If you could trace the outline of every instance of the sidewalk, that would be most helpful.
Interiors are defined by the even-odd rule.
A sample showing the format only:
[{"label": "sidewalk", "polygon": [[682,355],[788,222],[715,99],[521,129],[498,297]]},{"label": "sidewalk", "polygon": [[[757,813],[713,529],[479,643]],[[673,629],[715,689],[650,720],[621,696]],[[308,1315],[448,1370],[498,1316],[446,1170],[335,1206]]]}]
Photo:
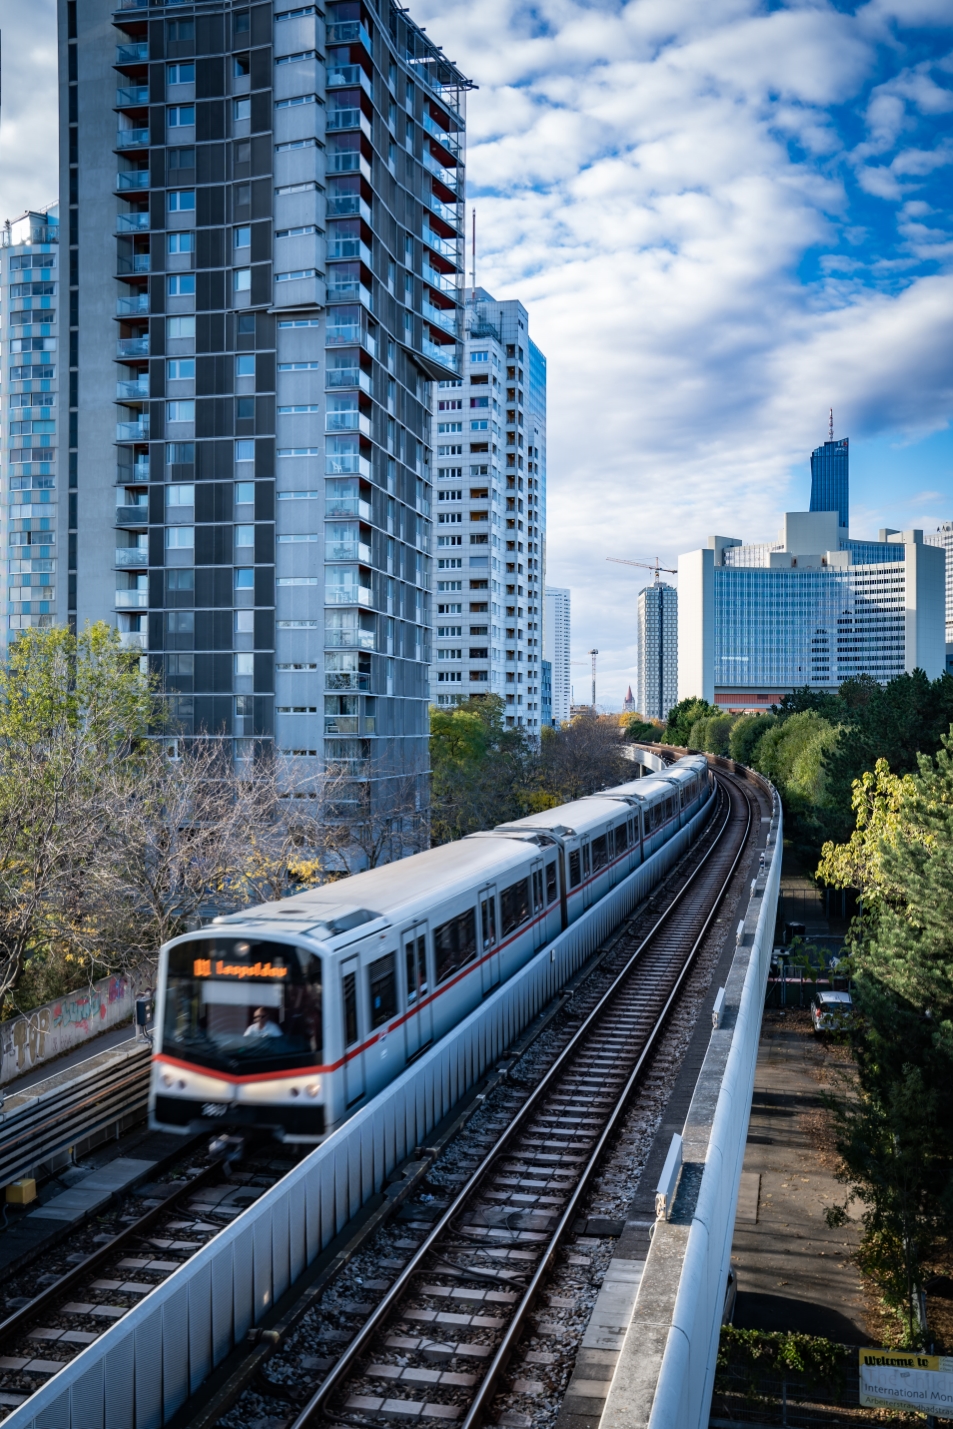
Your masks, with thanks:
[{"label": "sidewalk", "polygon": [[859,1206],[850,1205],[848,1224],[834,1231],[827,1226],[824,1209],[845,1199],[845,1188],[833,1176],[837,1161],[829,1115],[823,1107],[823,1093],[838,1090],[837,1070],[847,1065],[844,1052],[812,1032],[808,1012],[765,1010],[732,1251],[738,1290],[734,1323],[741,1328],[802,1332],[848,1344],[870,1344],[865,1324],[865,1303],[860,1274],[851,1258],[859,1242]]},{"label": "sidewalk", "polygon": [[4,1084],[2,1090],[5,1097],[20,1093],[35,1085],[104,1051],[112,1049],[126,1042],[134,1042],[136,1038],[136,1028],[134,1022],[130,1020],[82,1043],[60,1056],[41,1063],[22,1075]]}]

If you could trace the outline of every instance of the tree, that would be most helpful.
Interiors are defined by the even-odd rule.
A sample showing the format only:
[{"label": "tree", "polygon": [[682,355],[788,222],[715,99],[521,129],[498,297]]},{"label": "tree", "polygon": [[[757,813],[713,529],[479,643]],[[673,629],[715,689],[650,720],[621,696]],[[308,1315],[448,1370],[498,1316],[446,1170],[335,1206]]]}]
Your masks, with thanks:
[{"label": "tree", "polygon": [[741,715],[733,724],[729,741],[729,752],[733,760],[744,765],[753,766],[758,746],[764,734],[776,724],[776,717],[771,713]]},{"label": "tree", "polygon": [[695,721],[691,728],[688,739],[689,747],[718,755],[728,754],[730,733],[734,722],[732,717],[723,713],[713,715],[707,715]]},{"label": "tree", "polygon": [[818,810],[825,805],[827,793],[827,773],[824,758],[837,744],[838,730],[812,709],[790,716],[764,733],[757,746],[757,768],[778,787],[784,802],[805,816],[816,818]]},{"label": "tree", "polygon": [[620,728],[613,719],[585,713],[576,717],[569,724],[549,733],[541,742],[541,785],[553,805],[568,802],[631,780],[635,772],[632,763],[624,755]]},{"label": "tree", "polygon": [[826,845],[817,876],[843,887],[848,880],[863,896],[863,913],[852,926],[851,957],[857,1014],[851,1037],[861,1095],[839,1106],[840,1144],[849,1184],[865,1205],[864,1263],[901,1320],[909,1343],[918,1341],[916,1299],[939,1242],[953,1235],[953,1107],[949,1094],[953,1071],[953,730],[934,758],[920,756],[916,774],[897,777],[884,760],[852,790],[858,825],[846,846]]},{"label": "tree", "polygon": [[627,712],[619,717],[619,725],[626,740],[641,743],[650,743],[659,742],[665,732],[665,726],[662,722],[653,720],[645,720],[639,713]]},{"label": "tree", "polygon": [[697,720],[723,713],[717,707],[698,697],[690,697],[680,701],[670,710],[663,742],[681,747],[688,747],[691,729]]},{"label": "tree", "polygon": [[433,843],[443,843],[521,816],[530,811],[538,767],[538,751],[523,727],[507,728],[505,724],[505,705],[500,696],[490,695],[478,700],[471,699],[450,710],[431,707],[431,814]]}]

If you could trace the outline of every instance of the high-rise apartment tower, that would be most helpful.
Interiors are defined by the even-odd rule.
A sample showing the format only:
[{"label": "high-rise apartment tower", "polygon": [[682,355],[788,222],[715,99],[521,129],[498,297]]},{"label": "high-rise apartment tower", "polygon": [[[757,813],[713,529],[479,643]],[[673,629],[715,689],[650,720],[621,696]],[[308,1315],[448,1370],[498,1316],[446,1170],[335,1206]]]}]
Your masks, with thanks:
[{"label": "high-rise apartment tower", "polygon": [[436,447],[435,616],[434,661],[431,672],[431,698],[439,706],[491,692],[504,699],[506,724],[538,731],[541,719],[541,677],[546,508],[546,359],[529,337],[527,311],[516,299],[498,302],[479,287],[468,296],[466,341],[462,376],[440,380],[435,386],[433,415]]},{"label": "high-rise apartment tower", "polygon": [[657,579],[653,584],[641,590],[638,597],[637,674],[637,707],[643,718],[665,720],[678,697],[678,596],[675,588]]},{"label": "high-rise apartment tower", "polygon": [[62,443],[57,441],[57,406],[62,367],[59,336],[63,300],[57,204],[45,210],[27,212],[4,225],[0,255],[0,308],[5,326],[1,389],[7,394],[1,423],[6,477],[2,490],[6,599],[0,637],[3,646],[23,628],[52,626],[56,622],[57,597],[64,567],[65,539],[58,461]]},{"label": "high-rise apartment tower", "polygon": [[545,593],[544,636],[544,658],[552,664],[552,721],[557,725],[569,721],[572,695],[571,674],[571,589],[547,586]]},{"label": "high-rise apartment tower", "polygon": [[393,0],[343,0],[325,5],[194,0],[167,6],[130,0],[60,0],[62,253],[69,284],[69,382],[62,382],[62,425],[69,429],[69,586],[57,590],[60,619],[108,618],[161,671],[179,729],[229,739],[238,758],[271,744],[296,756],[340,762],[362,775],[426,772],[430,647],[431,383],[462,374],[465,78]]},{"label": "high-rise apartment tower", "polygon": [[937,528],[936,532],[924,536],[925,544],[941,547],[945,552],[946,567],[945,572],[945,638],[948,649],[947,669],[949,666],[949,647],[953,646],[953,522],[945,521]]}]

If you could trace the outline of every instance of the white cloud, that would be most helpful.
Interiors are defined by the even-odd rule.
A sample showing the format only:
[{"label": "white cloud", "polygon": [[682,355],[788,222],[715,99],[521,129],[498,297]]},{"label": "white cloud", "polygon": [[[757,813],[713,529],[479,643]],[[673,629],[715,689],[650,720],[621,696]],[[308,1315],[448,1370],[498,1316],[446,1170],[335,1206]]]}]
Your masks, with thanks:
[{"label": "white cloud", "polygon": [[3,7],[3,100],[0,112],[0,220],[14,218],[28,208],[44,207],[58,200],[58,140],[56,50],[56,0],[30,0],[28,5],[9,0]]}]

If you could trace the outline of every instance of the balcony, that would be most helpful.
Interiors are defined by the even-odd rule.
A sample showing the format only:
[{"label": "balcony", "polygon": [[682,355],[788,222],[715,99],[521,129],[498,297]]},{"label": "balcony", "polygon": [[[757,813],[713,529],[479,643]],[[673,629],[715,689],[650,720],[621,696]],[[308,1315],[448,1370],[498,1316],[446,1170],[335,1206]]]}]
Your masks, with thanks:
[{"label": "balcony", "polygon": [[370,270],[372,267],[372,256],[369,248],[358,238],[342,238],[329,240],[327,248],[327,260],[360,259]]},{"label": "balcony", "polygon": [[453,308],[443,309],[437,308],[430,304],[424,303],[422,308],[423,316],[431,323],[439,327],[444,331],[456,337],[457,331],[457,309]]},{"label": "balcony", "polygon": [[117,399],[121,401],[148,399],[149,393],[149,386],[148,377],[144,377],[131,381],[120,381],[117,385]]},{"label": "balcony", "polygon": [[422,161],[426,170],[437,178],[443,184],[453,192],[457,193],[461,174],[456,168],[446,168],[425,149],[422,156]]},{"label": "balcony", "polygon": [[149,99],[148,85],[139,86],[119,87],[116,92],[115,108],[133,107],[142,107],[148,105]]},{"label": "balcony", "polygon": [[147,334],[142,336],[119,339],[117,343],[117,356],[122,359],[149,357],[149,338]]},{"label": "balcony", "polygon": [[115,549],[115,566],[120,569],[128,569],[133,568],[144,569],[148,567],[148,546],[128,546]]},{"label": "balcony", "polygon": [[136,234],[146,232],[150,229],[150,217],[147,211],[116,215],[115,226],[117,234],[131,233]]},{"label": "balcony", "polygon": [[425,244],[458,267],[462,266],[457,240],[444,238],[438,234],[428,225],[422,229],[422,239]]},{"label": "balcony", "polygon": [[422,124],[425,131],[432,136],[449,152],[455,155],[459,154],[461,147],[461,143],[459,139],[441,128],[433,119],[429,112],[425,110],[422,119]]},{"label": "balcony", "polygon": [[115,590],[115,598],[114,605],[116,609],[148,609],[148,592],[144,590],[124,590]]},{"label": "balcony", "polygon": [[125,649],[145,651],[147,647],[147,637],[145,632],[131,632],[120,632],[119,639],[120,646]]},{"label": "balcony", "polygon": [[149,169],[135,171],[122,171],[117,174],[115,188],[119,193],[146,191],[150,186]]},{"label": "balcony", "polygon": [[367,673],[351,672],[326,672],[325,679],[325,689],[329,691],[368,691],[370,687],[370,677]]},{"label": "balcony", "polygon": [[[128,464],[119,464],[116,481],[123,486],[148,483],[150,469],[148,456],[140,455],[135,462]],[[128,456],[129,452],[121,452],[120,456]]]},{"label": "balcony", "polygon": [[442,202],[431,192],[425,196],[426,205],[438,216],[453,227],[459,227],[457,205],[450,206]]},{"label": "balcony", "polygon": [[370,121],[359,108],[332,110],[327,116],[327,132],[336,132],[354,129],[359,129],[368,139],[372,139],[372,126]]},{"label": "balcony", "polygon": [[325,512],[326,517],[349,516],[359,517],[369,523],[372,514],[370,503],[361,499],[357,496],[336,496],[330,495],[326,497]]},{"label": "balcony", "polygon": [[326,372],[326,389],[357,388],[370,395],[371,390],[371,376],[358,367],[330,369]]},{"label": "balcony", "polygon": [[148,274],[151,270],[151,255],[147,253],[135,253],[128,257],[119,256],[117,263],[117,271],[119,275],[126,276],[133,274]]},{"label": "balcony", "polygon": [[462,276],[455,273],[448,274],[442,273],[432,267],[424,266],[422,275],[425,281],[440,292],[445,293],[457,302],[461,302]]},{"label": "balcony", "polygon": [[366,50],[369,55],[373,53],[370,39],[367,29],[359,20],[328,24],[327,30],[327,43],[331,45],[350,43],[360,43]]},{"label": "balcony", "polygon": [[342,282],[328,283],[326,291],[327,302],[332,304],[336,302],[358,302],[369,311],[373,311],[371,292],[361,284],[360,280],[347,280]]},{"label": "balcony", "polygon": [[148,498],[139,503],[127,505],[117,505],[116,510],[116,524],[120,526],[148,526]]},{"label": "balcony", "polygon": [[[326,586],[325,593],[325,604],[330,605],[361,605],[367,607],[372,606],[372,593],[370,588],[357,585],[336,586]],[[355,639],[348,640],[349,645],[355,644]],[[373,644],[360,647],[362,648],[373,648]]]},{"label": "balcony", "polygon": [[424,354],[444,367],[456,373],[459,369],[459,351],[456,343],[438,344],[424,335],[421,346]]},{"label": "balcony", "polygon": [[370,79],[360,65],[328,67],[326,84],[328,88],[334,88],[360,86],[372,98],[372,87]]},{"label": "balcony", "polygon": [[149,419],[146,414],[139,421],[129,422],[118,422],[116,428],[116,440],[120,442],[128,441],[139,442],[149,441]]},{"label": "balcony", "polygon": [[149,296],[147,292],[143,292],[117,298],[116,305],[116,316],[125,318],[146,315],[150,312],[149,301]]},{"label": "balcony", "polygon": [[359,716],[325,716],[324,726],[326,735],[342,735],[346,734],[355,735],[359,733]]},{"label": "balcony", "polygon": [[371,210],[366,201],[357,194],[344,194],[340,195],[329,195],[327,201],[327,213],[331,216],[361,216],[369,225],[371,221]]},{"label": "balcony", "polygon": [[148,42],[140,42],[117,45],[115,64],[120,65],[127,65],[147,62],[149,58]]},{"label": "balcony", "polygon": [[327,540],[325,546],[325,559],[333,561],[360,561],[369,565],[371,561],[371,551],[369,546],[363,543],[347,540]]},{"label": "balcony", "polygon": [[371,461],[354,453],[346,453],[332,454],[328,453],[326,457],[326,475],[360,475],[369,481],[371,477]]},{"label": "balcony", "polygon": [[138,128],[121,130],[118,132],[115,145],[116,149],[123,150],[149,147],[149,128]]},{"label": "balcony", "polygon": [[358,411],[346,411],[342,412],[326,412],[326,424],[325,431],[330,432],[354,432],[359,431],[367,437],[371,437],[371,419]]}]

